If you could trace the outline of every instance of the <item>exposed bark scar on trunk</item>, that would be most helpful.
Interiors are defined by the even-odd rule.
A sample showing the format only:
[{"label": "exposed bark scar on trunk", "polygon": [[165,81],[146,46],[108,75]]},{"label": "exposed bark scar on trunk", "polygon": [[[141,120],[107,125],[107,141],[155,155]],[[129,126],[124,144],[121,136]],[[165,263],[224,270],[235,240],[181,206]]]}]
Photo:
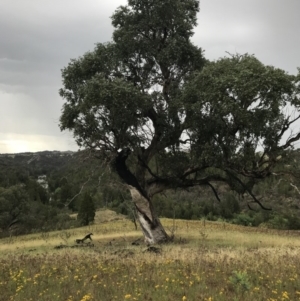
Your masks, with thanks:
[{"label": "exposed bark scar on trunk", "polygon": [[168,241],[169,238],[167,234],[164,230],[159,220],[156,216],[151,204],[151,200],[147,199],[139,190],[132,186],[128,185],[129,190],[131,194],[133,202],[135,206],[137,213],[137,217],[145,238],[145,242],[148,244],[161,243]]},{"label": "exposed bark scar on trunk", "polygon": [[[153,222],[152,216],[151,212],[151,209],[148,201],[135,187],[129,186],[130,192],[134,203],[139,213],[143,215],[146,221],[147,220],[152,226]],[[149,213],[149,217],[148,215]]]}]

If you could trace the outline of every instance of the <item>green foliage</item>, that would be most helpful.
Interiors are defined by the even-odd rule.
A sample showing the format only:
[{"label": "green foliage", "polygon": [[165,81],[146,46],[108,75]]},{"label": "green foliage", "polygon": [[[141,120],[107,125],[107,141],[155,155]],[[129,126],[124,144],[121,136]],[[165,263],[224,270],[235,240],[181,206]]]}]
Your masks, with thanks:
[{"label": "green foliage", "polygon": [[289,225],[288,219],[281,215],[276,214],[268,221],[268,225],[270,228],[281,229],[288,229],[288,223]]},{"label": "green foliage", "polygon": [[300,219],[299,215],[294,213],[290,213],[289,215],[285,215],[285,219],[286,218],[288,223],[287,225],[287,229],[294,230],[299,230],[300,228]]},{"label": "green foliage", "polygon": [[[137,1],[129,0],[128,5],[119,7],[112,16],[112,23],[115,28],[112,42],[104,44],[97,44],[94,50],[71,62],[62,70],[63,86],[59,93],[65,101],[60,119],[60,130],[71,130],[79,146],[92,150],[96,156],[114,163],[115,170],[125,183],[134,186],[149,197],[169,189],[188,188],[200,185],[209,187],[213,190],[216,182],[222,182],[241,195],[248,194],[256,203],[261,204],[251,192],[258,182],[271,175],[279,160],[300,136],[296,134],[284,140],[289,128],[298,118],[297,114],[288,116],[286,112],[299,109],[299,78],[274,67],[264,65],[252,55],[231,55],[211,63],[204,59],[202,50],[191,42],[200,2],[196,0]],[[219,210],[207,203],[203,205],[202,214],[214,218],[218,215],[228,219],[240,211],[239,203],[235,198],[229,196],[222,200]],[[199,217],[192,202],[162,206],[155,204],[164,215],[175,215],[188,219]],[[291,188],[284,185],[285,196],[290,196]],[[257,152],[258,146],[263,149],[261,153]],[[124,212],[123,204],[119,209]]]},{"label": "green foliage", "polygon": [[28,196],[24,189],[18,186],[13,186],[6,189],[0,187],[0,228],[7,230],[11,225],[15,223],[19,223],[24,220],[29,211]]},{"label": "green foliage", "polygon": [[31,200],[39,202],[42,202],[43,204],[47,204],[49,200],[49,196],[47,191],[39,184],[38,184],[36,180],[28,179],[25,184],[26,185],[25,188],[27,192],[30,199]]},{"label": "green foliage", "polygon": [[246,226],[252,226],[253,224],[253,216],[252,218],[249,214],[245,213],[239,213],[241,214],[237,214],[232,221],[235,224]]},{"label": "green foliage", "polygon": [[233,218],[234,214],[240,212],[240,206],[239,202],[233,193],[227,193],[224,198],[224,201],[221,202],[219,210],[219,214],[226,219],[228,219]]},{"label": "green foliage", "polygon": [[233,285],[235,289],[239,292],[243,293],[250,290],[251,286],[251,285],[248,274],[245,272],[238,271],[234,271],[232,275],[229,279],[229,280]]},{"label": "green foliage", "polygon": [[[259,172],[267,167],[258,162],[262,159],[256,152],[258,143],[269,152],[268,156],[280,155],[279,141],[282,137],[282,130],[284,130],[289,119],[282,110],[288,103],[299,106],[299,99],[295,97],[296,86],[294,82],[295,78],[282,70],[269,66],[265,66],[253,56],[247,55],[238,55],[223,59],[207,64],[201,72],[196,73],[186,85],[184,92],[184,96],[187,102],[187,118],[194,131],[195,138],[194,151],[198,158],[221,168],[220,161],[238,170],[243,168],[249,171],[255,169]],[[256,169],[253,165],[254,161],[258,164]],[[211,140],[210,147],[206,144]]]},{"label": "green foliage", "polygon": [[[268,201],[273,209],[274,213],[256,208],[257,212],[247,210],[244,199],[239,199],[237,195],[227,190],[218,193],[221,199],[220,203],[215,200],[213,195],[208,189],[200,188],[194,188],[187,192],[179,190],[175,192],[169,191],[162,195],[155,195],[153,202],[159,216],[172,218],[185,219],[227,220],[233,223],[248,226],[261,226],[280,229],[300,229],[300,221],[297,204],[298,191],[290,185],[290,180],[273,176],[255,186],[254,192]],[[63,168],[49,161],[46,163],[54,167],[47,177],[49,185],[48,191],[41,187],[34,178],[28,177],[23,178],[24,183],[18,181],[22,194],[26,199],[22,221],[20,229],[25,232],[54,229],[62,229],[73,226],[75,222],[71,220],[65,210],[68,200],[79,192],[81,185],[87,181],[91,175],[90,169],[95,165],[95,161],[82,160],[75,153],[72,160],[68,158],[68,163]],[[134,209],[130,201],[130,195],[124,191],[106,184],[108,180],[115,181],[113,174],[101,176],[101,186],[98,186],[99,178],[104,171],[100,168],[84,187],[83,192],[90,191],[96,208],[107,207],[117,212],[128,216],[134,221]],[[9,203],[5,202],[0,203],[1,210],[1,228],[6,229],[13,218],[7,215],[10,210]],[[19,179],[18,175],[23,173],[11,169],[14,161],[10,159],[8,166],[2,170],[13,178]],[[289,165],[296,164],[299,159],[298,151],[294,151],[285,159],[284,164]],[[83,196],[81,194],[68,205],[71,210],[77,212]],[[62,198],[62,190],[68,185],[71,192],[66,198]],[[41,191],[46,193],[48,199],[44,203]],[[21,156],[18,154],[18,161],[21,165]],[[24,160],[24,168],[29,164]],[[299,182],[292,182],[299,187]],[[15,211],[19,207],[14,205]],[[289,202],[286,197],[288,192]],[[36,173],[33,167],[32,172]],[[281,188],[286,187],[287,191]],[[22,170],[22,164],[19,169]]]},{"label": "green foliage", "polygon": [[94,221],[94,220],[96,209],[92,198],[89,193],[85,193],[81,201],[78,213],[77,219],[81,224],[82,225],[90,225],[88,224]]},{"label": "green foliage", "polygon": [[46,231],[57,229],[61,229],[72,226],[71,218],[65,212],[61,212],[56,208],[43,203],[39,200],[32,200],[24,187],[18,186],[12,186],[8,188],[0,188],[0,222],[1,236],[6,236],[10,233],[15,235],[29,233],[41,230]]}]

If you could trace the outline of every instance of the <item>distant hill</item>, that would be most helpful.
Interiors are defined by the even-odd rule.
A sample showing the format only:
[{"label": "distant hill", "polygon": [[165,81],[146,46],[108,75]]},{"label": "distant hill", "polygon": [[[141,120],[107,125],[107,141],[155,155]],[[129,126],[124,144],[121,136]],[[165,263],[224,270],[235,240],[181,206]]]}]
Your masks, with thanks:
[{"label": "distant hill", "polygon": [[0,166],[13,168],[14,167],[18,168],[23,167],[27,170],[37,170],[42,173],[46,173],[56,168],[59,168],[70,160],[75,153],[71,151],[62,152],[56,151],[44,151],[40,152],[31,152],[11,154],[0,154]]},{"label": "distant hill", "polygon": [[[124,215],[132,216],[133,212],[130,195],[119,183],[119,179],[110,168],[106,168],[99,159],[93,158],[88,151],[73,152],[69,151],[62,152],[58,151],[43,151],[34,153],[0,154],[0,188],[8,189],[14,186],[20,186],[27,192],[31,207],[39,203],[61,211],[77,212],[84,192],[90,193],[97,208],[108,208]],[[268,226],[286,229],[300,229],[300,177],[291,175],[300,173],[300,153],[297,149],[286,155],[281,164],[272,176],[256,185],[253,191],[256,197],[267,207],[272,208],[272,211],[264,211],[252,202],[251,197],[246,194],[242,196],[232,192],[227,186],[221,183],[214,183],[221,202],[218,201],[209,187],[196,187],[186,190],[167,191],[154,197],[154,204],[159,216],[172,218],[193,219],[205,218],[211,220],[223,219],[245,225],[251,225],[255,226],[269,224]],[[284,175],[280,172],[282,166],[291,168],[291,173]],[[45,208],[45,212],[52,211]],[[35,212],[41,212],[34,208]]]},{"label": "distant hill", "polygon": [[22,183],[26,182],[28,178],[37,179],[38,176],[45,175],[49,176],[52,172],[57,171],[61,169],[69,163],[72,159],[74,152],[43,151],[43,152],[30,153],[28,152],[24,153],[10,154],[0,154],[0,186],[4,187],[8,187]]}]

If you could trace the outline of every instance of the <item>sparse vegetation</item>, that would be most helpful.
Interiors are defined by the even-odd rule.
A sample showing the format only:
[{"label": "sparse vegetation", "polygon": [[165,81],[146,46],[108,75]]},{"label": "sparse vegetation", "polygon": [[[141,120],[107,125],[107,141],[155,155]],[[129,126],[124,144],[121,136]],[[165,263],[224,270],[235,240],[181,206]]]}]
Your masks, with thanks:
[{"label": "sparse vegetation", "polygon": [[[282,231],[239,226],[220,222],[161,219],[166,228],[176,227],[176,237],[174,242],[160,247],[162,251],[158,254],[147,252],[144,244],[132,245],[140,236],[140,231],[135,231],[132,222],[121,217],[109,222],[104,222],[106,213],[109,219],[114,219],[108,211],[103,211],[102,223],[67,231],[49,232],[46,237],[40,234],[32,234],[11,239],[7,238],[0,240],[0,261],[1,267],[0,280],[1,300],[37,300],[41,301],[56,300],[82,301],[87,300],[213,300],[269,300],[300,300],[300,280],[299,275],[300,263],[298,252],[300,246],[299,231]],[[93,232],[93,242],[95,246],[91,248],[68,248],[54,251],[54,246],[61,244],[74,245],[75,238],[81,237],[89,232]]]}]

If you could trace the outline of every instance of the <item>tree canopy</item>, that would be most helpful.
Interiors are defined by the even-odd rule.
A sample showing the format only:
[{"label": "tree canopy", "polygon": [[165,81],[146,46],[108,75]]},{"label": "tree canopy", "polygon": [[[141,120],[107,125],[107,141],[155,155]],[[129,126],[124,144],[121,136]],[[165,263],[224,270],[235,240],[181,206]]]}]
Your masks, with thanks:
[{"label": "tree canopy", "polygon": [[300,79],[272,66],[266,66],[252,55],[230,55],[213,62],[206,61],[202,49],[191,42],[200,2],[196,0],[128,0],[128,5],[119,7],[112,16],[112,24],[115,28],[112,43],[97,44],[94,50],[72,61],[62,70],[63,86],[59,93],[65,101],[60,120],[61,130],[71,130],[79,146],[91,149],[95,155],[112,162],[118,174],[129,187],[138,212],[154,229],[160,225],[154,216],[150,197],[166,189],[186,188],[198,185],[210,186],[218,199],[214,185],[216,181],[224,182],[237,192],[250,194],[255,202],[261,204],[251,191],[256,182],[270,175],[277,162],[300,136],[299,131],[291,132],[291,128],[299,118],[299,87]]}]

